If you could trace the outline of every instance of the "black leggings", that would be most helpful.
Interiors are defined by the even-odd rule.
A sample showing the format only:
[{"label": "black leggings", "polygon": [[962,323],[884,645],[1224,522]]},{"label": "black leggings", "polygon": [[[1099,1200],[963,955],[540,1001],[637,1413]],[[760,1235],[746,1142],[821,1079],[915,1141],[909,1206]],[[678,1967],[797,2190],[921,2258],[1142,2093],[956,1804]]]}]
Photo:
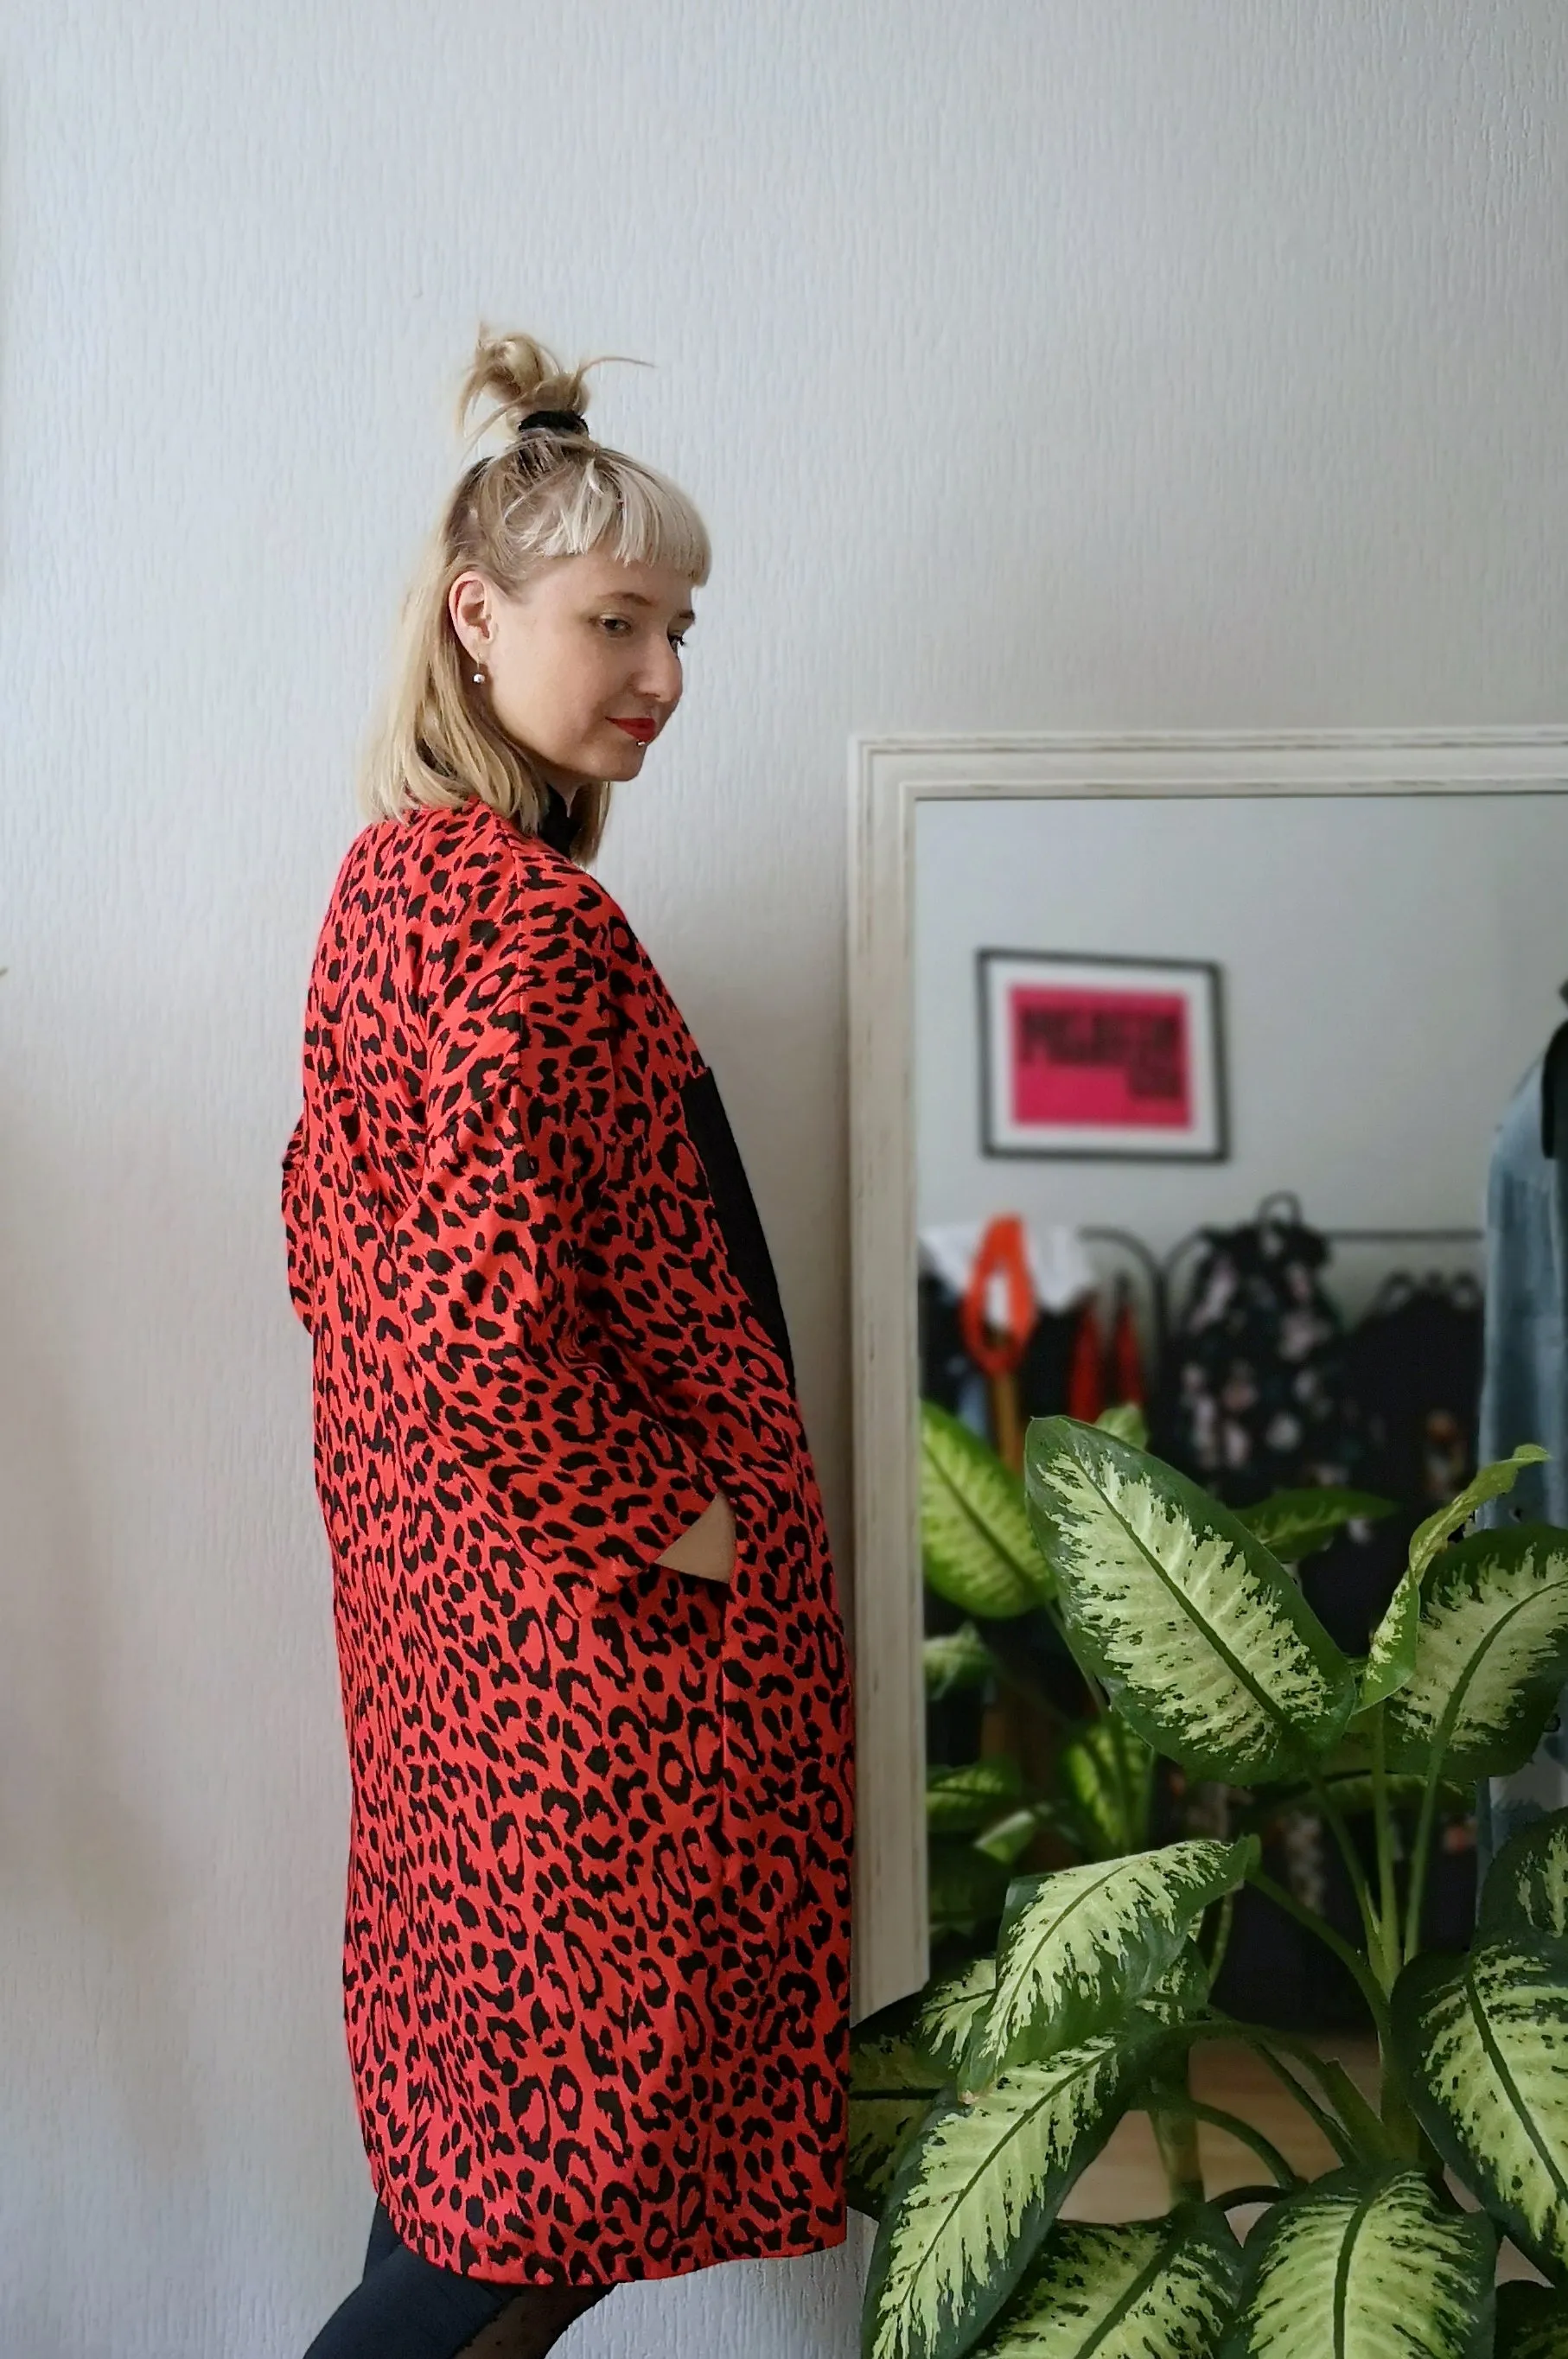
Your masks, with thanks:
[{"label": "black leggings", "polygon": [[377,2203],[360,2287],[342,2304],[310,2346],[305,2359],[458,2359],[488,2327],[506,2315],[506,2336],[495,2343],[497,2358],[542,2359],[574,2319],[603,2298],[609,2287],[517,2287],[495,2284],[449,2272],[418,2256],[402,2245],[384,2209]]}]

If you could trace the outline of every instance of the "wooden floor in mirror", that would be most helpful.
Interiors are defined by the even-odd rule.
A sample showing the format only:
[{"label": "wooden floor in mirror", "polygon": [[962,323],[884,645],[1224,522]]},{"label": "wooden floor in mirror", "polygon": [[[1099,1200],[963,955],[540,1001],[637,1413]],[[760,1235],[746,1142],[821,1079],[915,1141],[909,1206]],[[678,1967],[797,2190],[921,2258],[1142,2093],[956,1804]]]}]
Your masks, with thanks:
[{"label": "wooden floor in mirror", "polygon": [[[1192,2067],[1192,2093],[1202,2102],[1236,2114],[1262,2132],[1303,2176],[1313,2178],[1334,2168],[1334,2158],[1326,2142],[1254,2052],[1237,2048],[1204,2047],[1195,2052]],[[1116,2221],[1154,2218],[1170,2209],[1167,2184],[1147,2115],[1127,2114],[1102,2155],[1082,2177],[1062,2210],[1068,2219]],[[1220,2128],[1200,2123],[1199,2142],[1206,2190],[1212,2196],[1257,2180],[1258,2158]],[[1341,2062],[1368,2099],[1376,2097],[1377,2080],[1377,2045],[1369,2036],[1322,2034],[1312,2042],[1321,2053]],[[1540,2273],[1509,2244],[1501,2247],[1499,2276],[1540,2280]],[[1233,2225],[1244,2236],[1259,2213],[1251,2207],[1233,2214]],[[1450,2178],[1456,2199],[1468,2210],[1472,2199]]]}]

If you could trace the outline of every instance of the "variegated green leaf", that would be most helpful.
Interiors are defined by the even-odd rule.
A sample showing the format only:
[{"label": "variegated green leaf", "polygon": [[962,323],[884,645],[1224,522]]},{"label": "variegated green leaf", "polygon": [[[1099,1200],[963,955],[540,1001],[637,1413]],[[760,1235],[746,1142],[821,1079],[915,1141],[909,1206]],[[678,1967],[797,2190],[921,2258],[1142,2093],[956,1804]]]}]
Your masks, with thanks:
[{"label": "variegated green leaf", "polygon": [[1412,1961],[1396,1984],[1392,1998],[1393,2054],[1409,2103],[1440,2154],[1528,2254],[1551,2274],[1568,2268],[1568,1949],[1544,1936],[1478,1940],[1465,1957],[1425,1956]]},{"label": "variegated green leaf", "polygon": [[982,1685],[997,1671],[996,1660],[973,1623],[965,1623],[956,1631],[927,1636],[922,1642],[922,1664],[925,1692],[931,1701],[939,1701],[960,1690]]},{"label": "variegated green leaf", "polygon": [[1440,2197],[1419,2172],[1410,2169],[1370,2178],[1339,2172],[1278,2204],[1247,2245],[1247,2292],[1222,2359],[1490,2359],[1496,2234],[1486,2216],[1460,2213]]},{"label": "variegated green leaf", "polygon": [[1484,1506],[1510,1493],[1524,1467],[1547,1462],[1550,1453],[1538,1444],[1521,1444],[1508,1459],[1482,1467],[1469,1485],[1419,1527],[1411,1540],[1409,1555],[1410,1568],[1421,1582],[1453,1534],[1460,1531]]},{"label": "variegated green leaf", "polygon": [[1519,1831],[1497,1852],[1486,1879],[1478,1915],[1482,1935],[1535,1932],[1568,1940],[1568,1809],[1546,1814]]},{"label": "variegated green leaf", "polygon": [[856,2024],[851,2034],[851,2068],[848,2117],[847,2199],[855,2209],[877,2217],[900,2160],[950,2077],[916,2046],[915,2035],[926,1998],[917,1992]]},{"label": "variegated green leaf", "polygon": [[1243,2252],[1222,2213],[1195,2204],[1152,2222],[1116,2225],[1058,2222],[1024,2284],[990,2333],[975,2349],[974,2359],[1212,2359],[1234,2307],[1243,2267]]},{"label": "variegated green leaf", "polygon": [[923,1996],[911,2037],[920,2057],[941,2073],[943,2081],[953,2081],[975,2024],[990,2006],[996,1980],[996,1959],[988,1955],[974,1959],[968,1965],[931,1984]]},{"label": "variegated green leaf", "polygon": [[1325,1486],[1280,1491],[1259,1504],[1237,1511],[1240,1519],[1272,1553],[1286,1564],[1295,1564],[1328,1547],[1354,1521],[1378,1521],[1396,1511],[1394,1503],[1370,1494],[1343,1488]]},{"label": "variegated green leaf", "polygon": [[983,2087],[1017,2063],[1034,2062],[1113,2026],[1157,1984],[1184,1951],[1189,1933],[1214,1901],[1240,1884],[1258,1855],[1257,1840],[1234,1844],[1201,1840],[1015,1881],[1009,1891],[998,1942],[995,1997],[976,2027],[960,2072],[961,2087]]},{"label": "variegated green leaf", "polygon": [[1209,1977],[1206,1963],[1195,1940],[1189,1940],[1138,2006],[1138,2015],[1167,2027],[1187,2022],[1205,2009],[1209,1995]]},{"label": "variegated green leaf", "polygon": [[1095,1421],[1097,1428],[1138,1449],[1146,1449],[1148,1442],[1148,1422],[1142,1408],[1135,1403],[1122,1403],[1107,1408]]},{"label": "variegated green leaf", "polygon": [[920,1403],[920,1533],[924,1578],[933,1590],[968,1614],[985,1620],[1014,1616],[1050,1600],[1051,1582],[1030,1533],[1021,1484],[992,1449],[962,1422],[931,1402]]},{"label": "variegated green leaf", "polygon": [[1106,2140],[1124,2106],[1126,2088],[1144,2064],[1159,2032],[1152,2029],[1093,2041],[1006,2076],[972,2103],[946,2102],[939,2107],[905,2157],[884,2208],[872,2259],[863,2319],[863,2359],[959,2359],[1008,2299],[1041,2244],[1072,2185]]},{"label": "variegated green leaf", "polygon": [[932,1936],[959,1935],[972,1937],[999,1920],[1009,1879],[1007,1868],[960,1838],[931,1841],[928,1853],[928,1911]]},{"label": "variegated green leaf", "polygon": [[1044,1827],[1060,1824],[1059,1813],[1050,1805],[1027,1805],[995,1821],[975,1837],[975,1847],[1005,1867],[1013,1867]]},{"label": "variegated green leaf", "polygon": [[1511,1491],[1523,1466],[1541,1462],[1548,1454],[1537,1445],[1526,1444],[1508,1460],[1483,1468],[1469,1486],[1419,1527],[1410,1543],[1408,1566],[1373,1637],[1362,1682],[1360,1708],[1366,1711],[1399,1690],[1411,1677],[1416,1658],[1421,1592],[1428,1573],[1454,1533],[1461,1529],[1482,1506]]},{"label": "variegated green leaf", "polygon": [[1518,1769],[1530,1758],[1568,1676],[1568,1534],[1548,1527],[1525,1526],[1484,1532],[1449,1548],[1432,1575],[1422,1605],[1411,1676],[1385,1706],[1388,1766],[1422,1772],[1441,1754],[1446,1778],[1462,1784]]},{"label": "variegated green leaf", "polygon": [[1083,1846],[1092,1858],[1108,1858],[1147,1847],[1153,1798],[1154,1756],[1147,1742],[1116,1713],[1105,1713],[1088,1723],[1065,1745],[1058,1757],[1057,1782],[1083,1835]]},{"label": "variegated green leaf", "polygon": [[928,1770],[926,1795],[927,1824],[932,1834],[953,1834],[975,1832],[994,1821],[1004,1806],[1018,1799],[1023,1788],[1018,1763],[1009,1756],[997,1756],[955,1767],[933,1767]]},{"label": "variegated green leaf", "polygon": [[1355,1702],[1354,1674],[1278,1561],[1235,1516],[1177,1472],[1089,1427],[1057,1418],[1030,1423],[1026,1448],[1028,1499],[1041,1549],[1051,1567],[1073,1652],[1104,1682],[1116,1706],[1156,1749],[1179,1761],[1192,1776],[1247,1785],[1278,1777],[1335,1744]]},{"label": "variegated green leaf", "polygon": [[1497,2288],[1495,2359],[1568,2359],[1568,2296],[1544,2286],[1516,2279]]}]

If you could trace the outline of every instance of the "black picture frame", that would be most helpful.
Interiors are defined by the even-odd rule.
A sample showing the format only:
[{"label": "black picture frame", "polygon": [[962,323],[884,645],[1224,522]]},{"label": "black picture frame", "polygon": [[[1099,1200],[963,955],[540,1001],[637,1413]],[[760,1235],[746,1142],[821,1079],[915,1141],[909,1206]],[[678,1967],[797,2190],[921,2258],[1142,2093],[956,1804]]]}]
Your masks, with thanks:
[{"label": "black picture frame", "polygon": [[[979,1037],[980,1150],[986,1158],[1117,1163],[1222,1163],[1231,1159],[1232,1141],[1224,970],[1214,962],[986,946],[975,952]],[[1028,1126],[998,1114],[998,1086],[1003,1071],[997,1038],[999,994],[1019,969],[1062,982],[1086,973],[1145,978],[1164,987],[1179,984],[1197,1016],[1193,1053],[1200,1119],[1182,1144],[1167,1133],[1152,1131],[1116,1143],[1070,1144],[1022,1136]]]}]

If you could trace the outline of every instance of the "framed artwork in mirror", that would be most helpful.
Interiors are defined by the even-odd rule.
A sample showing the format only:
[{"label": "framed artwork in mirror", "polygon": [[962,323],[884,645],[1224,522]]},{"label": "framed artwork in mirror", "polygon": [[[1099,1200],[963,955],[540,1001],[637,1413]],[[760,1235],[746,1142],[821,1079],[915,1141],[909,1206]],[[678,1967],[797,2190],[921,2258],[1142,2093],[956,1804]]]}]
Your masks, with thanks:
[{"label": "framed artwork in mirror", "polygon": [[982,1150],[985,1155],[1078,1160],[1224,1161],[1227,1153],[1221,971],[1216,964],[1094,953],[1059,953],[984,948],[976,956],[979,1007]]}]

